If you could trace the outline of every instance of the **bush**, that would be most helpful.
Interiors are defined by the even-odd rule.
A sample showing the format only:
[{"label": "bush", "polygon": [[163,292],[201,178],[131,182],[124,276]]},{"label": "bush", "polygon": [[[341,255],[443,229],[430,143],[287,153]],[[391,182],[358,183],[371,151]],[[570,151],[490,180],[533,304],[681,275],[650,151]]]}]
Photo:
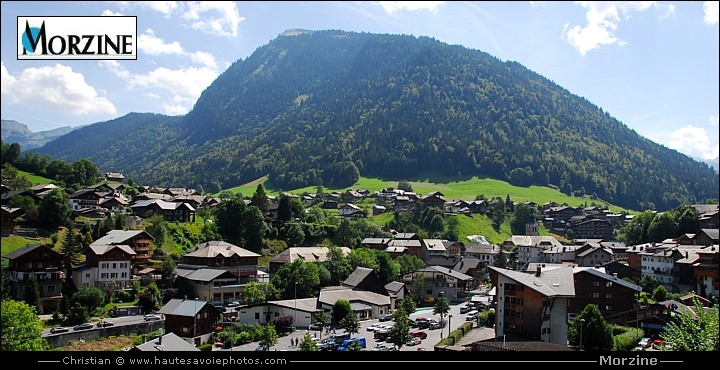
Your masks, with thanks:
[{"label": "bush", "polygon": [[129,291],[125,290],[122,290],[117,293],[117,299],[119,302],[123,302],[125,303],[134,301],[134,296]]}]

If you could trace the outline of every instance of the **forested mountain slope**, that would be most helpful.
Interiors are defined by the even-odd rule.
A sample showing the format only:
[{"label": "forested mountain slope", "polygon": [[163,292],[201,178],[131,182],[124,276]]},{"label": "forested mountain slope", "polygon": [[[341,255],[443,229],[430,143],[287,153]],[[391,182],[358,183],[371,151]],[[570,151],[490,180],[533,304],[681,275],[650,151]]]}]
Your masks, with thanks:
[{"label": "forested mountain slope", "polygon": [[330,30],[286,33],[257,49],[248,59],[236,61],[205,90],[192,111],[183,117],[129,115],[111,122],[123,132],[107,133],[108,122],[84,127],[43,146],[37,152],[69,161],[87,157],[105,171],[120,172],[140,183],[164,186],[203,186],[208,192],[230,187],[270,174],[268,186],[291,189],[322,183],[326,186],[349,186],[360,176],[410,180],[421,171],[461,177],[488,176],[519,185],[555,186],[567,193],[594,194],[607,201],[630,209],[668,209],[684,203],[695,203],[718,197],[718,174],[707,165],[646,139],[592,103],[515,62],[504,62],[486,53],[424,37],[359,33]]}]

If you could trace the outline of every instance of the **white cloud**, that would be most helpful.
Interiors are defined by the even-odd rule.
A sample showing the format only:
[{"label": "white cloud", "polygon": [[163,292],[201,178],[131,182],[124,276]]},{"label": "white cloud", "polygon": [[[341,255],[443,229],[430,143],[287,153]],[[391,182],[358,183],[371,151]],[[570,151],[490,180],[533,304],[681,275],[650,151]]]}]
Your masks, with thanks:
[{"label": "white cloud", "polygon": [[211,1],[200,1],[198,2],[189,2],[184,4],[183,18],[192,21],[191,27],[207,33],[228,37],[236,37],[238,33],[238,25],[246,19],[240,15],[237,9],[235,2],[227,2],[221,1],[217,2]]},{"label": "white cloud", "polygon": [[119,12],[115,12],[107,9],[101,13],[101,16],[123,16],[123,14]]},{"label": "white cloud", "polygon": [[189,22],[189,26],[194,29],[210,34],[226,37],[237,37],[239,24],[246,19],[240,15],[235,2],[217,1],[197,1],[189,2],[159,1],[127,1],[118,3],[121,9],[145,8],[162,13],[167,19],[177,15],[183,19]]},{"label": "white cloud", "polygon": [[161,67],[144,74],[132,74],[115,61],[104,61],[100,64],[113,74],[126,80],[129,90],[147,90],[144,96],[159,100],[164,113],[171,115],[185,114],[189,112],[201,94],[218,76],[218,72],[213,68],[208,67],[172,69]]},{"label": "white cloud", "polygon": [[707,1],[703,3],[704,17],[704,23],[711,25],[718,24],[719,20],[719,6],[720,2],[716,1]]},{"label": "white cloud", "polygon": [[407,11],[428,10],[432,12],[437,12],[439,6],[444,4],[446,1],[379,1],[374,3],[383,7],[386,13],[391,15],[396,13],[400,11]]},{"label": "white cloud", "polygon": [[188,57],[194,62],[212,69],[217,69],[217,62],[213,54],[201,51],[193,52],[189,52],[185,50],[180,43],[176,41],[172,42],[168,42],[158,37],[156,37],[152,29],[148,29],[143,33],[138,36],[138,50],[149,55],[157,55],[170,54]]},{"label": "white cloud", "polygon": [[[710,136],[704,128],[698,127],[692,125],[688,125],[672,132],[666,145],[670,148],[698,159],[713,159],[718,157],[720,148],[717,142],[711,144]],[[714,119],[717,124],[717,117],[711,117],[711,121]]]},{"label": "white cloud", "polygon": [[7,104],[22,106],[28,109],[35,109],[39,107],[58,112],[80,116],[95,114],[116,114],[118,109],[105,97],[100,95],[94,87],[87,84],[83,75],[73,71],[71,67],[60,64],[54,66],[34,67],[25,69],[16,77],[10,75],[3,62],[1,75],[2,81],[2,101]]},{"label": "white cloud", "polygon": [[571,26],[567,23],[563,28],[563,37],[583,55],[594,49],[598,48],[604,45],[609,45],[616,44],[623,47],[627,42],[616,37],[616,32],[622,20],[626,20],[632,17],[636,12],[643,12],[652,7],[665,11],[659,17],[663,19],[668,17],[674,13],[675,9],[674,5],[659,5],[654,2],[577,2],[577,4],[585,8],[587,24],[585,26],[577,25]]}]

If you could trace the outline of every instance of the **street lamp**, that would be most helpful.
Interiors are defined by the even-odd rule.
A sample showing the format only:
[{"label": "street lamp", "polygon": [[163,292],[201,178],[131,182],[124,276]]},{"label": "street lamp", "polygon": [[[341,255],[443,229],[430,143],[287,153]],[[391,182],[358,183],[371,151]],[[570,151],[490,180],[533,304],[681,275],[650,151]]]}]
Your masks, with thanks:
[{"label": "street lamp", "polygon": [[294,302],[294,307],[295,305],[294,312],[294,322],[293,320],[294,325],[293,325],[296,330],[297,328],[297,324],[296,320],[297,314],[297,287],[298,283],[299,282],[295,281],[295,285]]},{"label": "street lamp", "polygon": [[583,351],[583,329],[585,321],[585,319],[580,319],[580,351]]},{"label": "street lamp", "polygon": [[453,316],[454,315],[450,314],[448,316],[448,340],[450,340],[451,335],[451,320]]},{"label": "street lamp", "polygon": [[[444,292],[441,291],[439,295],[439,300],[438,300],[440,312],[441,322],[441,326],[444,324],[444,317],[443,319],[444,313]],[[440,338],[442,341],[443,335],[443,331],[441,327],[440,331]]]}]

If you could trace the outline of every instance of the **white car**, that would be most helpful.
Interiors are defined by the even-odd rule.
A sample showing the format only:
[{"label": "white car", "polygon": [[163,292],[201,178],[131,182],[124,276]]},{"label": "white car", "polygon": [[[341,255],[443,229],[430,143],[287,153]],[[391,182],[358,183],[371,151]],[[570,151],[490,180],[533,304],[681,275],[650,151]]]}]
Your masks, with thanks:
[{"label": "white car", "polygon": [[370,332],[375,332],[373,331],[379,330],[382,325],[375,323],[377,324],[372,324],[367,327],[366,330]]},{"label": "white car", "polygon": [[161,320],[163,318],[159,315],[155,314],[148,314],[144,316],[144,320],[147,321]]}]

